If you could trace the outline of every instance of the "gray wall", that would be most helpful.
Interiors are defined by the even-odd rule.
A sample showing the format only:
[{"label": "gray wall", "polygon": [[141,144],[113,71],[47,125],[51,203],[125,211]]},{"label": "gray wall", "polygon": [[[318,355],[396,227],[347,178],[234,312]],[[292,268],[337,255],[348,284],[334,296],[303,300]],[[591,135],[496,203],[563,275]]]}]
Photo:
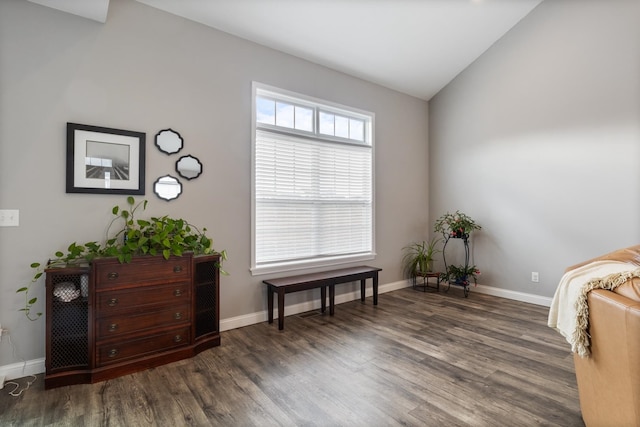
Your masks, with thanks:
[{"label": "gray wall", "polygon": [[[20,0],[0,1],[0,209],[20,209],[20,227],[0,229],[0,324],[8,327],[19,355],[28,361],[44,356],[44,319],[29,323],[17,310],[23,302],[14,290],[31,280],[30,262],[45,262],[56,250],[65,250],[69,243],[102,240],[113,206],[125,204],[125,196],[65,194],[66,122],[70,122],[147,132],[146,192],[149,203],[145,216],[170,214],[208,228],[217,249],[227,249],[230,257],[224,268],[232,274],[221,279],[221,319],[251,316],[266,310],[266,295],[261,276],[250,276],[250,148],[251,84],[253,80],[376,113],[376,219],[377,259],[371,262],[382,268],[381,285],[401,281],[401,250],[408,242],[427,237],[429,220],[427,216],[428,104],[422,101],[240,39],[129,0],[112,0],[106,25]],[[204,165],[204,175],[186,184],[181,198],[168,203],[157,198],[150,189],[155,178],[172,171],[176,156],[168,157],[153,146],[154,134],[170,126],[185,138],[185,152],[200,158]],[[4,339],[0,345],[0,366],[18,362]],[[43,280],[35,288],[39,309],[43,309]],[[291,303],[317,299],[317,294],[295,295]],[[343,294],[354,290],[345,284],[337,290]]]},{"label": "gray wall", "polygon": [[[551,297],[565,268],[576,263],[621,247],[637,244],[640,224],[638,220],[640,173],[640,2],[623,0],[607,1],[548,1],[539,6],[430,101],[430,131],[429,215],[434,219],[444,212],[459,209],[475,218],[484,228],[473,237],[474,262],[482,270],[481,283],[490,287]],[[532,270],[540,272],[540,283],[530,282]]]}]

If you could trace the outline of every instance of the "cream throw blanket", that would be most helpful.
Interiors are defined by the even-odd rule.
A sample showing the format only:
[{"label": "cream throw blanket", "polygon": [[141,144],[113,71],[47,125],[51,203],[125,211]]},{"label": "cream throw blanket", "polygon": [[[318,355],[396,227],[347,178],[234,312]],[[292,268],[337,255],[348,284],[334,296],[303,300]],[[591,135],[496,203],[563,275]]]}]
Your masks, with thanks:
[{"label": "cream throw blanket", "polygon": [[551,304],[547,325],[557,330],[564,336],[571,346],[573,352],[577,353],[582,357],[589,356],[588,316],[587,293],[594,289],[607,289],[612,290],[633,277],[640,277],[640,270],[635,263],[605,260],[592,262],[567,272],[561,279]]}]

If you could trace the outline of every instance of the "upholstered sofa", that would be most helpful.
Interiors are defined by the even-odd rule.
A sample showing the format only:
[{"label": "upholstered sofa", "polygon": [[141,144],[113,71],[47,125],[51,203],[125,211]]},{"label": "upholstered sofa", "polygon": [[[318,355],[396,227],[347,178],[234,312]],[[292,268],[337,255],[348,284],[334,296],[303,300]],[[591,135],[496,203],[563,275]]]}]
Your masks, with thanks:
[{"label": "upholstered sofa", "polygon": [[[574,353],[574,360],[583,420],[588,427],[613,426],[617,427],[640,426],[640,278],[634,276],[612,291],[600,289],[590,291],[587,296],[589,315],[588,331],[590,338],[590,355],[584,358]],[[611,260],[626,262],[637,265],[640,258],[640,245],[623,249],[571,267],[567,271],[594,261]]]}]

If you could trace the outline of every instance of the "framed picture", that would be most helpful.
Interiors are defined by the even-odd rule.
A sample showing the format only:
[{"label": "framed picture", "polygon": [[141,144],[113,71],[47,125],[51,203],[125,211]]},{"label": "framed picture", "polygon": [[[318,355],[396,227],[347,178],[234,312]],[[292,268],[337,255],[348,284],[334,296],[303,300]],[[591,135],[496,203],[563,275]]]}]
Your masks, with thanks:
[{"label": "framed picture", "polygon": [[67,123],[67,160],[66,193],[122,194],[145,195],[145,133],[101,127],[71,123]]}]

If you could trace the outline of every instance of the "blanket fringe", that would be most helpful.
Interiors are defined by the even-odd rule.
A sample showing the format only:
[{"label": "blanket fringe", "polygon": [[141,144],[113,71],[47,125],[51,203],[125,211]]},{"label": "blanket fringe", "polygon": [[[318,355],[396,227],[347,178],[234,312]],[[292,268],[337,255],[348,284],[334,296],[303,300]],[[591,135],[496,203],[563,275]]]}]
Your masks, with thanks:
[{"label": "blanket fringe", "polygon": [[585,284],[582,288],[575,304],[577,315],[576,327],[572,335],[572,351],[583,357],[588,357],[590,354],[590,337],[587,331],[588,329],[589,308],[587,302],[587,296],[590,291],[597,289],[603,289],[612,291],[632,278],[640,277],[640,267],[636,270],[612,274],[601,278],[593,279]]}]

